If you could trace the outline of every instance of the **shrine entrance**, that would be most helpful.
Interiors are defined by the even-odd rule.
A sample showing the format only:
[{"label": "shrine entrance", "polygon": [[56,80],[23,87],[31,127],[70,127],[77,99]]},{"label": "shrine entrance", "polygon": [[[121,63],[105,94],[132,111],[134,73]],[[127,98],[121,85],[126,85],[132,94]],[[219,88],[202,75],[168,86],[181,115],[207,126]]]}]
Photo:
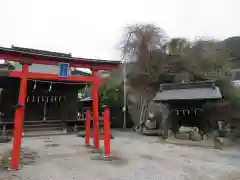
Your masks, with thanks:
[{"label": "shrine entrance", "polygon": [[170,102],[171,114],[173,118],[177,123],[180,126],[201,126],[201,124],[205,118],[205,112],[203,107],[204,101],[202,100],[182,100],[180,101]]},{"label": "shrine entrance", "polygon": [[[26,102],[25,121],[44,121],[42,122],[61,120],[66,121],[70,121],[76,120],[77,122],[76,115],[78,110],[76,106],[77,102],[77,96],[78,90],[84,88],[86,84],[79,83],[65,82],[53,81],[33,80],[29,80],[28,83],[28,93],[26,98]],[[71,109],[66,106],[68,105],[72,105]]]},{"label": "shrine entrance", "polygon": [[[19,62],[22,64],[21,69],[12,71],[9,72],[8,76],[20,79],[20,84],[19,91],[18,102],[15,106],[16,110],[15,112],[14,129],[13,147],[12,156],[12,168],[17,170],[19,164],[23,127],[23,123],[25,119],[25,110],[27,106],[26,104],[28,93],[30,93],[28,100],[32,97],[31,93],[26,90],[28,90],[28,80],[58,81],[79,82],[86,83],[90,83],[92,86],[92,115],[94,127],[93,138],[94,136],[94,145],[96,149],[99,149],[99,127],[98,122],[100,118],[99,114],[98,91],[98,87],[99,83],[105,81],[97,75],[100,70],[109,70],[117,67],[121,63],[118,61],[106,61],[90,59],[79,58],[73,57],[69,54],[60,53],[38,50],[16,47],[13,46],[12,48],[8,48],[0,47],[0,59]],[[73,67],[76,68],[87,68],[91,69],[92,73],[90,76],[76,76],[72,75],[69,70]],[[39,64],[44,67],[44,70],[49,69],[58,69],[57,73],[55,72],[50,73],[48,72],[35,72],[31,70],[31,66],[32,67]],[[40,109],[44,111],[46,118],[46,110],[47,104],[43,103]],[[46,98],[43,94],[40,98],[44,97],[42,102],[47,102]]]},{"label": "shrine entrance", "polygon": [[206,116],[204,109],[204,104],[207,102],[212,102],[220,100],[222,97],[220,90],[215,81],[199,81],[197,82],[188,82],[168,84],[161,84],[159,90],[154,98],[154,101],[163,103],[167,104],[170,111],[170,116],[171,122],[169,126],[173,129],[174,132],[178,132],[180,126],[191,126],[198,127],[201,131],[205,131],[207,127],[209,119]]}]

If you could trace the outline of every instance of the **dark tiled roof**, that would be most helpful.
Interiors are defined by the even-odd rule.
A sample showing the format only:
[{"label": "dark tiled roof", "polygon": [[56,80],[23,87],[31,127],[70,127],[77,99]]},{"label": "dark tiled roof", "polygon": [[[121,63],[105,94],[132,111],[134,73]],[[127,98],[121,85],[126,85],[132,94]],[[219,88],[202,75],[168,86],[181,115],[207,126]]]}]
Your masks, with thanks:
[{"label": "dark tiled roof", "polygon": [[154,101],[159,101],[178,100],[188,100],[207,99],[221,99],[222,95],[219,88],[217,87],[213,81],[205,81],[201,82],[181,83],[166,84],[162,84],[159,91],[154,98]]},{"label": "dark tiled roof", "polygon": [[69,54],[56,52],[41,50],[33,49],[20,47],[14,46],[10,47],[14,50],[28,53],[32,53],[44,55],[51,56],[66,57],[72,57],[70,52]]},{"label": "dark tiled roof", "polygon": [[218,87],[214,87],[216,88],[202,88],[184,89],[178,89],[168,90],[160,92],[158,92],[154,98],[154,101],[159,101],[178,100],[191,100],[210,99],[221,99],[222,97],[221,93]]},{"label": "dark tiled roof", "polygon": [[160,90],[162,91],[167,90],[180,89],[184,89],[201,88],[207,88],[211,87],[215,85],[215,82],[213,81],[199,81],[195,82],[191,82],[177,83],[161,84],[160,86]]},{"label": "dark tiled roof", "polygon": [[12,48],[0,47],[0,52],[11,52],[20,53],[27,56],[39,56],[51,58],[60,59],[71,60],[88,61],[96,62],[101,63],[115,64],[119,64],[120,62],[121,61],[106,60],[92,59],[86,58],[72,57],[71,54],[67,54],[55,52],[48,51],[42,50],[33,49],[25,48],[20,47],[12,46]]}]

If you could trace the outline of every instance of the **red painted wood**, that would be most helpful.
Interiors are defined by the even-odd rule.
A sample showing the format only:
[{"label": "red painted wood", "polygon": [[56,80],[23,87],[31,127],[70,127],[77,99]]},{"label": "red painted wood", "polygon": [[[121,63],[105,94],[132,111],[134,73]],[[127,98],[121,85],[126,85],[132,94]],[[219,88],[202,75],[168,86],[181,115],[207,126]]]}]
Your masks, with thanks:
[{"label": "red painted wood", "polygon": [[[99,135],[98,133],[97,139],[96,136],[96,127],[95,125],[93,131],[91,131],[90,126],[92,120],[91,115],[90,109],[88,109],[86,116],[86,127],[85,140],[85,144],[88,145],[90,144],[89,140],[91,136],[92,137],[94,138],[94,146],[97,147],[95,143],[96,140],[98,141],[98,144],[100,140],[104,140],[104,153],[105,157],[110,157],[111,155],[111,136],[110,119],[110,112],[109,107],[105,107],[104,112],[104,117],[100,116],[97,118],[97,122],[99,122],[101,120],[105,121],[104,122],[104,133],[103,135]],[[94,122],[94,117],[93,120]],[[99,133],[99,131],[97,132]]]},{"label": "red painted wood", "polygon": [[22,137],[23,127],[24,116],[24,112],[25,108],[24,109],[25,103],[25,101],[27,93],[27,80],[28,66],[29,65],[25,64],[22,67],[22,73],[20,85],[19,95],[18,100],[18,104],[20,104],[24,106],[22,107],[17,108],[15,112],[14,129],[13,149],[12,152],[12,169],[17,169],[19,165],[20,154]]},{"label": "red painted wood", "polygon": [[99,140],[104,140],[104,136],[102,135],[100,135],[99,138]]},{"label": "red painted wood", "polygon": [[91,130],[90,124],[91,126],[91,113],[89,108],[86,113],[86,117],[85,128],[85,145],[90,145],[90,139],[89,141],[91,133],[90,130],[91,132],[90,128]]},{"label": "red painted wood", "polygon": [[93,111],[93,124],[94,128],[93,126],[94,138],[94,144],[96,149],[99,149],[100,146],[99,141],[99,118],[98,120],[99,113],[99,109],[98,105],[99,107],[98,100],[98,84],[96,76],[97,78],[97,71],[93,70],[92,74],[93,78],[96,78],[94,82],[92,84],[92,101],[93,109],[92,107]]},{"label": "red painted wood", "polygon": [[105,107],[104,112],[104,152],[106,157],[110,157],[111,153],[110,155],[110,148],[111,150],[110,143],[111,134],[110,129],[110,111],[108,107]]},{"label": "red painted wood", "polygon": [[27,55],[23,53],[17,52],[10,52],[0,51],[0,59],[3,59],[11,61],[15,61],[25,63],[32,63],[50,65],[56,65],[60,62],[64,62],[69,63],[70,66],[73,67],[87,68],[99,70],[109,70],[115,68],[116,68],[119,66],[120,62],[119,63],[108,61],[104,62],[95,60],[89,60],[82,58],[74,58],[70,59],[64,58],[60,59],[56,57],[51,57],[40,55]]},{"label": "red painted wood", "polygon": [[[54,74],[38,73],[28,72],[27,74],[27,78],[31,79],[35,79],[50,80],[67,81],[84,82],[93,82],[96,78],[97,80],[97,82],[104,82],[104,79],[100,78],[99,77],[95,78],[91,76],[70,76],[63,78],[59,77],[58,74]],[[14,77],[22,78],[22,72],[18,71],[11,71],[10,73],[9,71],[9,76]]]}]

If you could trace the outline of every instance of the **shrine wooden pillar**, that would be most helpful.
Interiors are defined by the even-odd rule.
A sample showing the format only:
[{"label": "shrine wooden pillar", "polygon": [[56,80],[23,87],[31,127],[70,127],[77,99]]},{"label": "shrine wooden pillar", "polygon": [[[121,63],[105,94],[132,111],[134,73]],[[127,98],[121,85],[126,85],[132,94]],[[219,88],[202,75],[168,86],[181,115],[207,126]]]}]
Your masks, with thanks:
[{"label": "shrine wooden pillar", "polygon": [[20,87],[19,92],[18,103],[16,106],[15,116],[14,123],[14,136],[13,140],[12,159],[12,163],[11,165],[12,169],[18,169],[19,165],[20,156],[22,137],[23,127],[24,117],[25,105],[25,101],[27,93],[27,84],[28,64],[23,64],[22,67],[22,74],[20,78]]},{"label": "shrine wooden pillar", "polygon": [[96,70],[92,70],[92,75],[94,78],[94,80],[92,84],[92,109],[93,115],[92,113],[93,121],[93,127],[94,141],[94,145],[96,149],[99,149],[100,146],[99,141],[99,110],[98,93],[98,80],[97,82],[98,78],[97,75],[98,71]]}]

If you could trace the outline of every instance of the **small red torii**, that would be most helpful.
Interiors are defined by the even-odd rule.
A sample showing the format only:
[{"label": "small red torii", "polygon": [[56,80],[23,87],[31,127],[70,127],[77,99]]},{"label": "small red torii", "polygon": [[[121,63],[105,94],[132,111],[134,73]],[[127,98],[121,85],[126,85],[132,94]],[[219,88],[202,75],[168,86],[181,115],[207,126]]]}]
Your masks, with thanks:
[{"label": "small red torii", "polygon": [[[0,47],[0,59],[19,62],[22,64],[22,71],[10,71],[8,75],[11,77],[21,78],[20,87],[18,101],[18,105],[15,112],[14,127],[14,134],[12,156],[12,160],[11,169],[18,169],[19,165],[20,154],[22,137],[24,116],[25,108],[25,102],[27,94],[27,83],[28,79],[37,79],[65,81],[83,82],[87,82],[92,84],[92,105],[94,128],[94,145],[96,149],[99,149],[99,131],[98,127],[99,113],[98,90],[98,84],[105,80],[97,76],[98,71],[103,70],[110,70],[118,67],[121,62],[119,61],[107,61],[103,60],[89,59],[73,57],[69,54],[58,53],[47,51],[16,47],[10,48]],[[29,66],[32,64],[36,64],[53,65],[58,66],[59,63],[67,63],[69,67],[82,68],[88,68],[92,70],[92,76],[74,76],[70,75],[66,77],[61,77],[57,74],[38,73],[34,72],[29,72]]]}]

